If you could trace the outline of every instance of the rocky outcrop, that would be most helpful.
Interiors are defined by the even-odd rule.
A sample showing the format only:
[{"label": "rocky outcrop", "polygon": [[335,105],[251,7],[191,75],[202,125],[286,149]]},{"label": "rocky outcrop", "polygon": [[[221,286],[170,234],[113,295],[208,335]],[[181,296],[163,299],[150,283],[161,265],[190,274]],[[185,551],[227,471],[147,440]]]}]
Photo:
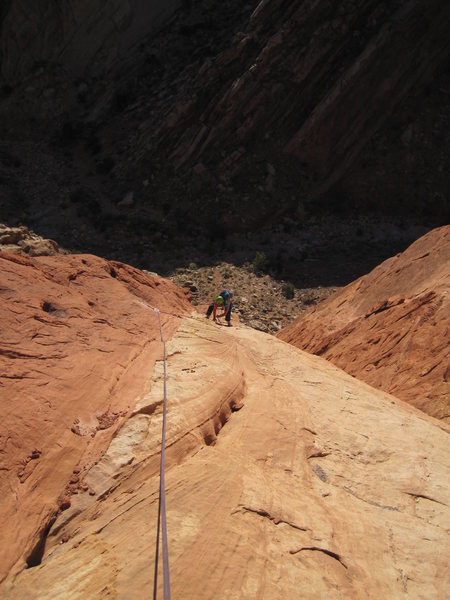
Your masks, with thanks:
[{"label": "rocky outcrop", "polygon": [[450,382],[448,334],[450,325],[450,305],[449,301],[450,275],[448,267],[450,263],[450,226],[433,230],[414,243],[404,252],[384,262],[370,273],[344,288],[311,310],[280,332],[280,338],[300,348],[324,357],[351,374],[408,402],[439,419],[450,422]]},{"label": "rocky outcrop", "polygon": [[6,254],[0,254],[0,320],[2,324],[2,339],[0,343],[0,386],[2,402],[2,420],[0,426],[1,494],[0,527],[7,542],[0,551],[0,580],[12,570],[38,564],[46,534],[58,511],[70,505],[70,495],[84,488],[80,469],[98,460],[147,385],[148,371],[161,354],[156,317],[152,305],[171,314],[162,314],[163,328],[168,339],[176,327],[177,318],[170,315],[185,313],[189,305],[183,292],[171,283],[145,274],[120,263],[107,261],[87,255],[28,258]]},{"label": "rocky outcrop", "polygon": [[[38,259],[2,258],[8,310],[2,322],[14,323],[14,336],[2,356],[9,362],[1,383],[9,398],[2,458],[7,469],[1,525],[4,538],[14,540],[3,560],[4,575],[18,558],[28,556],[28,570],[19,561],[3,585],[2,597],[143,598],[152,593],[159,480],[158,475],[162,415],[163,367],[157,320],[148,305],[156,303],[162,308],[163,332],[167,339],[168,409],[166,460],[167,517],[172,597],[203,599],[222,598],[374,598],[443,597],[449,584],[446,561],[449,538],[449,430],[445,425],[380,390],[367,386],[320,358],[305,353],[270,336],[239,325],[230,329],[216,325],[196,314],[186,315],[184,295],[162,280],[149,278],[124,266],[87,256]],[[62,512],[54,514],[56,497]],[[27,311],[34,319],[18,318]],[[22,452],[26,465],[17,464]]]},{"label": "rocky outcrop", "polygon": [[88,73],[92,75],[102,75],[127,51],[141,41],[144,36],[158,30],[180,5],[182,0],[169,0],[147,2],[143,0],[44,0],[21,1],[13,0],[7,3],[0,14],[1,74],[6,82],[13,83],[29,73],[31,68],[46,62],[58,63],[73,74],[79,76]]},{"label": "rocky outcrop", "polygon": [[0,252],[33,256],[64,254],[67,252],[52,240],[45,239],[39,236],[25,226],[11,227],[0,223]]}]

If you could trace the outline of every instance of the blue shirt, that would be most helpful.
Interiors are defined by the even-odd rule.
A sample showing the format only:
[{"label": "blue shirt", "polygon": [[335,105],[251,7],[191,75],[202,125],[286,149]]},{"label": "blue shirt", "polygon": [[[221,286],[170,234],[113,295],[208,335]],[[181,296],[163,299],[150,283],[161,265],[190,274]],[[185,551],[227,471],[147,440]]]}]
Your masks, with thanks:
[{"label": "blue shirt", "polygon": [[220,294],[224,300],[225,307],[226,306],[227,306],[231,303],[232,293],[231,291],[227,290],[223,290]]}]

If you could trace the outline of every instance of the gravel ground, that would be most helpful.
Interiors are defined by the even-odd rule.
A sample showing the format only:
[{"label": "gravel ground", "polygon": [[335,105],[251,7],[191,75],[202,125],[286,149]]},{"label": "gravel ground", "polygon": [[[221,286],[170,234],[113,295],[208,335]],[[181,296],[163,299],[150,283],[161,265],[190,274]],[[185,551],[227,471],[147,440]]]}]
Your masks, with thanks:
[{"label": "gravel ground", "polygon": [[339,289],[370,271],[384,260],[403,250],[429,229],[422,225],[363,217],[352,220],[331,217],[311,220],[306,227],[290,232],[278,229],[247,236],[236,236],[225,243],[223,250],[209,256],[193,248],[183,254],[192,257],[185,266],[169,267],[162,273],[180,286],[189,288],[192,294],[194,306],[208,304],[224,288],[233,290],[234,310],[240,321],[265,332],[275,333],[312,306],[324,300]]}]

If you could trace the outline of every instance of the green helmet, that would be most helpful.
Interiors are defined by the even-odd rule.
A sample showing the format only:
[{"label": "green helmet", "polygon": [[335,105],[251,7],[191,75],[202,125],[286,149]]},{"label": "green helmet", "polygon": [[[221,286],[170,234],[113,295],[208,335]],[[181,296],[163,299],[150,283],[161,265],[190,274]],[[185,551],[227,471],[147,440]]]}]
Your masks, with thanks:
[{"label": "green helmet", "polygon": [[220,296],[217,296],[216,300],[216,304],[221,305],[225,302],[224,301],[223,297],[219,295]]}]

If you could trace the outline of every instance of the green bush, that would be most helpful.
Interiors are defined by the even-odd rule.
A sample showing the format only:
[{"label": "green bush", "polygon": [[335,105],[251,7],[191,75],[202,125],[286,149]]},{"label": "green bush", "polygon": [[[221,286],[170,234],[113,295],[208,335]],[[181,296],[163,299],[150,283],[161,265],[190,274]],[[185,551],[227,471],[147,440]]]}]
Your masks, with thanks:
[{"label": "green bush", "polygon": [[265,272],[269,267],[270,263],[268,258],[264,252],[257,252],[253,261],[250,266],[250,270],[255,273],[258,274]]},{"label": "green bush", "polygon": [[292,299],[294,298],[295,288],[293,284],[291,283],[287,283],[282,286],[282,292],[283,296],[287,299]]}]

